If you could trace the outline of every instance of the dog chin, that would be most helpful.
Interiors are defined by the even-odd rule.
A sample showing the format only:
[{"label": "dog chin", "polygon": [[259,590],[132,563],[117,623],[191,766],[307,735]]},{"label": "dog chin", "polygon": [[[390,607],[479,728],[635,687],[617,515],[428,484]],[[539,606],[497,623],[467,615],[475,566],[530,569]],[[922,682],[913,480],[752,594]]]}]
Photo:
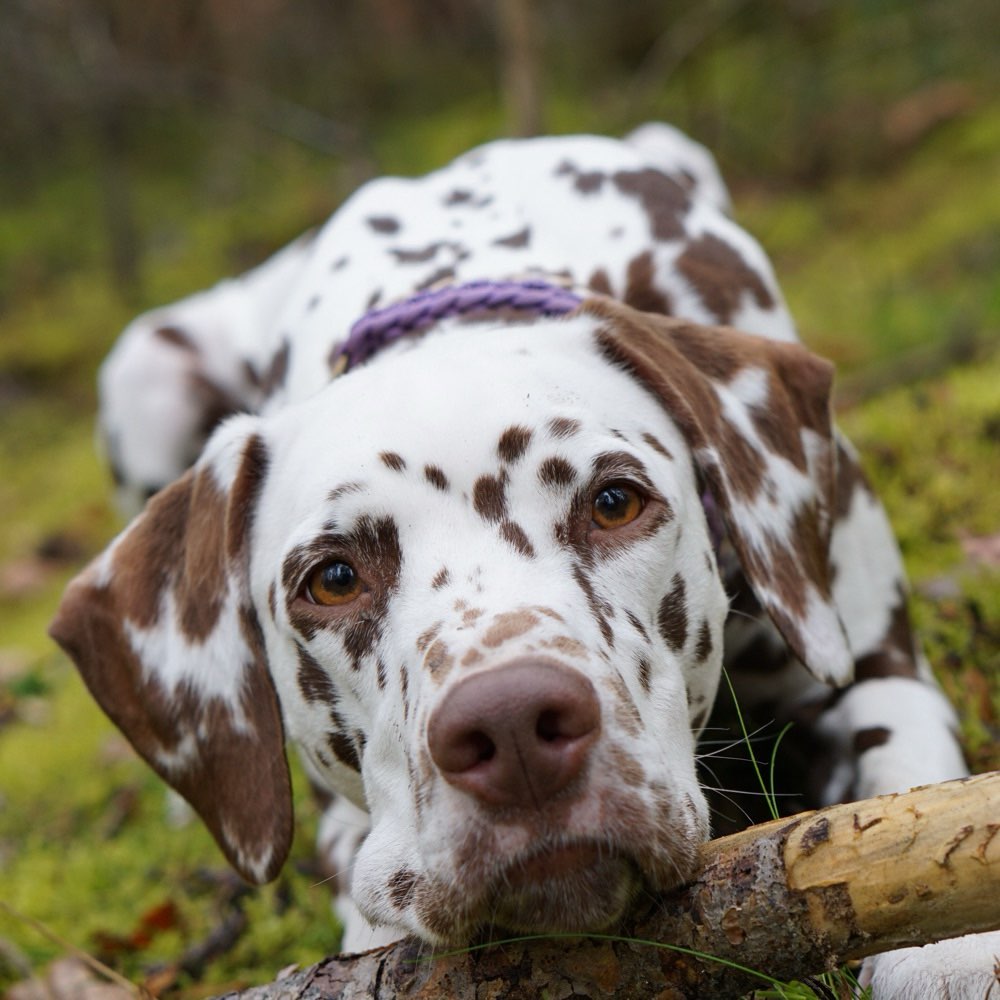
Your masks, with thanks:
[{"label": "dog chin", "polygon": [[602,931],[618,922],[627,910],[642,883],[635,865],[624,857],[601,851],[597,846],[584,844],[543,851],[511,866],[500,879],[490,901],[489,922],[495,939],[497,929],[518,933],[585,933]]}]

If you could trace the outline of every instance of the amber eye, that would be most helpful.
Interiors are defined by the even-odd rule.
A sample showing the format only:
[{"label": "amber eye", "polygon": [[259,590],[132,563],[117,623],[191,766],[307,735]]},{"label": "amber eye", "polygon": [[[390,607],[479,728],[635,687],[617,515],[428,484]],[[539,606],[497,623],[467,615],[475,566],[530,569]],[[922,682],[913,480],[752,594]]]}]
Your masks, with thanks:
[{"label": "amber eye", "polygon": [[359,596],[362,590],[362,583],[354,568],[346,562],[336,561],[322,565],[314,570],[307,579],[305,588],[307,599],[313,603],[328,606],[342,605],[351,602]]},{"label": "amber eye", "polygon": [[631,486],[621,483],[616,483],[604,487],[595,495],[592,508],[592,517],[597,526],[603,529],[612,529],[626,525],[636,519],[644,508],[643,497]]}]

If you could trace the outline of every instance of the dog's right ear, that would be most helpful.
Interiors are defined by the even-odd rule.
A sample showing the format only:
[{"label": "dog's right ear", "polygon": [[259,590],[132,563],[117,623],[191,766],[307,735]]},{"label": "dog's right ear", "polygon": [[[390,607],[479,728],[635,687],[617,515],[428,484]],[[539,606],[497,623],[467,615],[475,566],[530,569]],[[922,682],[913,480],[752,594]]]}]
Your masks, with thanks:
[{"label": "dog's right ear", "polygon": [[292,837],[292,800],[280,710],[267,665],[262,634],[248,591],[249,541],[268,466],[268,451],[256,417],[232,418],[215,433],[195,467],[155,496],[122,534],[69,585],[49,632],[74,660],[92,694],[144,759],[196,809],[235,868],[248,880],[261,883],[276,876],[287,855]]}]

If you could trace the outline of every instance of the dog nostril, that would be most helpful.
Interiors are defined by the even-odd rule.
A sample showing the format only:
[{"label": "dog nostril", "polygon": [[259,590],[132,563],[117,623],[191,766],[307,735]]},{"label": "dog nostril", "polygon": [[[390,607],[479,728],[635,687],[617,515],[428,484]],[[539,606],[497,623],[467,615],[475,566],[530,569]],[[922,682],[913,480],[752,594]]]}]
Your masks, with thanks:
[{"label": "dog nostril", "polygon": [[475,760],[477,763],[491,760],[496,755],[496,745],[484,732],[477,732],[471,735],[470,740],[471,748],[475,755]]},{"label": "dog nostril", "polygon": [[555,710],[545,710],[539,714],[535,730],[538,737],[545,742],[552,743],[564,736],[560,722],[559,712]]},{"label": "dog nostril", "polygon": [[497,752],[496,744],[483,730],[471,730],[459,741],[454,746],[455,755],[451,762],[454,769],[459,772],[474,768],[479,764],[492,760]]}]

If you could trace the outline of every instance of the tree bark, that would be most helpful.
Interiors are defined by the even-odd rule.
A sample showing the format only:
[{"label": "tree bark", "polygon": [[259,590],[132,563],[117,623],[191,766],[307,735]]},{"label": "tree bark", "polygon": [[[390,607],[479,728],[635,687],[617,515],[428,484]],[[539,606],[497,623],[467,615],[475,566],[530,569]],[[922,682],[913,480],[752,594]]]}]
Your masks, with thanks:
[{"label": "tree bark", "polygon": [[[800,979],[874,953],[1000,928],[1000,771],[773,821],[705,844],[697,879],[634,916],[615,937],[544,937],[436,957],[429,947],[411,939],[359,955],[332,958],[274,983],[235,994],[245,1000],[302,1000],[370,998],[536,998],[641,996],[669,1000],[732,998],[766,983],[752,968],[781,980]],[[655,944],[660,942],[716,957],[703,957]]]}]

